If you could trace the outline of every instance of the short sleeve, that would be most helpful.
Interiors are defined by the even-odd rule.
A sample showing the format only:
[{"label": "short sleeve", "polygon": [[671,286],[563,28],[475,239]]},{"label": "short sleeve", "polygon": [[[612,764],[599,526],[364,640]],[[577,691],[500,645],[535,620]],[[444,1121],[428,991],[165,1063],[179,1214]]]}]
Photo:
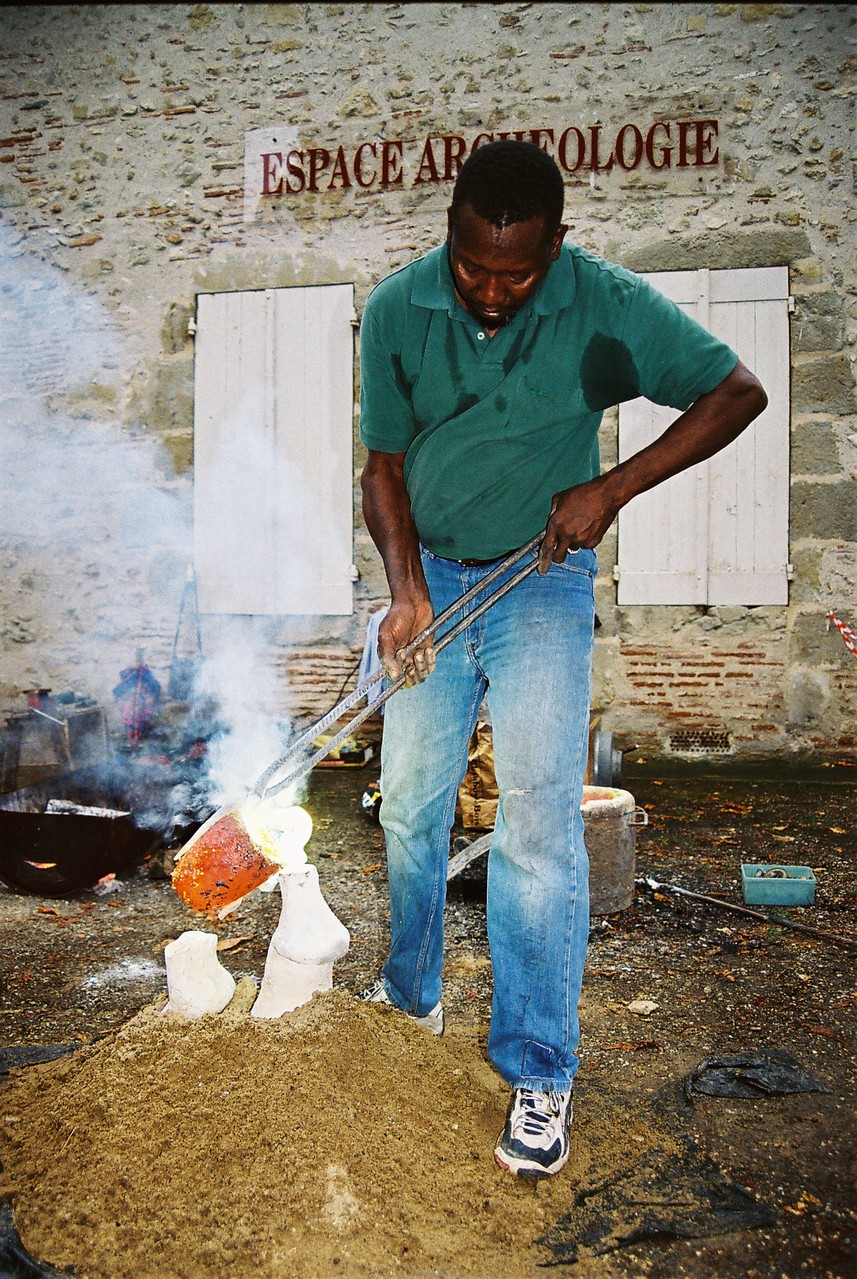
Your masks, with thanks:
[{"label": "short sleeve", "polygon": [[383,452],[401,453],[406,451],[417,433],[417,428],[408,384],[403,374],[401,356],[394,338],[395,318],[384,314],[383,295],[376,290],[370,296],[365,309],[360,332],[360,438],[367,448]]},{"label": "short sleeve", "polygon": [[736,353],[647,282],[638,277],[623,338],[630,351],[636,369],[639,393],[656,403],[670,406],[683,411],[702,395],[714,389],[732,372],[738,361]]}]

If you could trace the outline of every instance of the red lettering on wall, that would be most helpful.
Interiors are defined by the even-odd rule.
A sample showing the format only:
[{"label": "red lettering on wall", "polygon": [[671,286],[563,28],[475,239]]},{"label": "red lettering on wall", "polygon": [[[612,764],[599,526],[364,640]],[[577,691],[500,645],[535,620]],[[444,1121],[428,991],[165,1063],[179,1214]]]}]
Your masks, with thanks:
[{"label": "red lettering on wall", "polygon": [[[554,156],[564,174],[608,173],[615,168],[628,173],[644,164],[653,170],[716,167],[720,160],[718,119],[706,119],[656,120],[643,126],[630,121],[613,128],[602,124],[579,127],[571,124],[559,132],[549,127],[476,133],[473,137],[456,134],[429,135],[419,144],[398,138],[362,142],[353,151],[343,144],[289,150],[285,155],[279,150],[260,152],[260,189],[262,197],[349,189],[355,185],[364,190],[454,182],[468,155],[494,140],[528,141]],[[268,142],[276,146],[276,134]]]},{"label": "red lettering on wall", "polygon": [[328,190],[335,189],[337,184],[337,178],[343,189],[351,187],[351,182],[348,171],[347,162],[345,156],[344,149],[341,145],[337,151],[332,172],[330,181],[327,188]]},{"label": "red lettering on wall", "polygon": [[286,156],[286,171],[290,178],[296,179],[297,185],[292,185],[290,179],[287,184],[287,190],[293,194],[298,194],[305,189],[305,176],[303,168],[304,152],[293,150]]},{"label": "red lettering on wall", "polygon": [[679,141],[677,167],[688,167],[687,149],[688,133],[693,123],[692,121],[678,121]]},{"label": "red lettering on wall", "polygon": [[382,141],[381,182],[382,186],[397,186],[402,184],[404,175],[402,165],[404,140],[399,139],[394,141],[386,140]]},{"label": "red lettering on wall", "polygon": [[314,192],[318,190],[318,177],[323,173],[330,163],[330,153],[324,148],[311,148],[308,153],[309,157],[309,176],[307,189]]},{"label": "red lettering on wall", "polygon": [[262,153],[262,187],[261,192],[262,196],[273,195],[280,195],[282,191],[282,165],[283,161],[282,152]]},{"label": "red lettering on wall", "polygon": [[[530,129],[529,139],[532,143],[551,154],[554,143],[554,130],[547,128]],[[541,140],[544,135],[545,143]]]},{"label": "red lettering on wall", "polygon": [[361,188],[366,188],[372,185],[376,177],[376,172],[374,168],[368,177],[364,176],[363,165],[363,153],[368,150],[374,159],[376,156],[376,148],[374,143],[367,142],[360,145],[355,153],[354,162],[354,175],[357,183]]},{"label": "red lettering on wall", "polygon": [[[694,122],[695,144],[695,167],[708,167],[715,166],[719,159],[719,148],[715,148],[712,152],[711,148],[718,135],[718,121],[711,119]],[[710,157],[706,159],[706,152],[711,152]]]},{"label": "red lettering on wall", "polygon": [[437,183],[439,179],[438,171],[432,147],[432,141],[430,137],[425,141],[416,176],[413,185],[418,185],[426,182]]},{"label": "red lettering on wall", "polygon": [[451,181],[456,177],[462,166],[467,148],[465,139],[457,135],[443,135],[444,153],[444,180]]},{"label": "red lettering on wall", "polygon": [[656,160],[654,151],[656,130],[663,130],[668,142],[671,136],[669,123],[655,122],[651,127],[647,134],[645,148],[647,161],[651,167],[657,170],[670,167],[672,146],[664,146],[660,153],[660,163]]},{"label": "red lettering on wall", "polygon": [[612,170],[614,161],[613,153],[611,152],[606,162],[602,164],[599,158],[599,144],[602,125],[589,126],[591,145],[590,169],[594,172],[604,171],[605,172]]},{"label": "red lettering on wall", "polygon": [[[571,126],[562,133],[559,140],[557,150],[557,158],[561,168],[570,173],[576,172],[582,164],[586,153],[586,141],[580,129],[575,126]],[[570,136],[576,144],[577,153],[573,163],[570,162],[567,149]]]},{"label": "red lettering on wall", "polygon": [[[643,134],[635,124],[627,124],[622,127],[617,135],[615,152],[617,162],[622,169],[629,171],[638,167],[642,159],[644,148]],[[630,160],[626,153],[626,141],[630,135],[632,142],[632,150]]]}]

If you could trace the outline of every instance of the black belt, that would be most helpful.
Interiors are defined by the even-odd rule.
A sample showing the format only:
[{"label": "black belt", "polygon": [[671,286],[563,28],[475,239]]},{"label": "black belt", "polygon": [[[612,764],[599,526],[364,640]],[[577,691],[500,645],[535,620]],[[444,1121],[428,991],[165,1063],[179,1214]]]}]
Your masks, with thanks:
[{"label": "black belt", "polygon": [[451,561],[465,567],[482,567],[495,564],[506,558],[514,552],[508,551],[500,555],[487,559],[459,559]]}]

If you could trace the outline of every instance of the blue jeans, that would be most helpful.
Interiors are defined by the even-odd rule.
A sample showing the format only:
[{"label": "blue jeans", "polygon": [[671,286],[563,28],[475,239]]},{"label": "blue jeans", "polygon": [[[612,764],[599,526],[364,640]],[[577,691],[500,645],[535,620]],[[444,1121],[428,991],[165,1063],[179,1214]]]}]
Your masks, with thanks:
[{"label": "blue jeans", "polygon": [[[492,719],[495,770],[499,793],[498,813],[488,867],[487,915],[494,984],[488,1053],[496,1069],[511,1086],[568,1091],[578,1065],[578,1005],[589,929],[588,867],[580,808],[587,753],[596,556],[585,549],[570,553],[543,577],[535,573],[516,586],[438,656],[436,671],[421,684],[399,692],[387,703],[382,747],[381,820],[386,835],[391,911],[391,953],[382,971],[388,995],[398,1008],[423,1016],[440,1000],[447,862],[457,793],[466,769],[468,744],[486,691]],[[466,567],[423,551],[423,566],[436,614],[486,575],[488,567]]]}]

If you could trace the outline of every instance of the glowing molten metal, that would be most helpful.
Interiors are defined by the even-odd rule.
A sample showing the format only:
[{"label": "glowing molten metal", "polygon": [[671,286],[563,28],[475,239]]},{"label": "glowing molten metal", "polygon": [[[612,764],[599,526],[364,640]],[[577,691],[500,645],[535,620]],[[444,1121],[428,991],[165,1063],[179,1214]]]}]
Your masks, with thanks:
[{"label": "glowing molten metal", "polygon": [[179,896],[193,909],[212,917],[225,913],[240,900],[284,870],[295,870],[307,863],[304,848],[312,832],[312,821],[305,809],[295,805],[281,807],[270,801],[257,801],[228,812],[209,825],[205,823],[186,845],[172,875],[172,883]]}]

